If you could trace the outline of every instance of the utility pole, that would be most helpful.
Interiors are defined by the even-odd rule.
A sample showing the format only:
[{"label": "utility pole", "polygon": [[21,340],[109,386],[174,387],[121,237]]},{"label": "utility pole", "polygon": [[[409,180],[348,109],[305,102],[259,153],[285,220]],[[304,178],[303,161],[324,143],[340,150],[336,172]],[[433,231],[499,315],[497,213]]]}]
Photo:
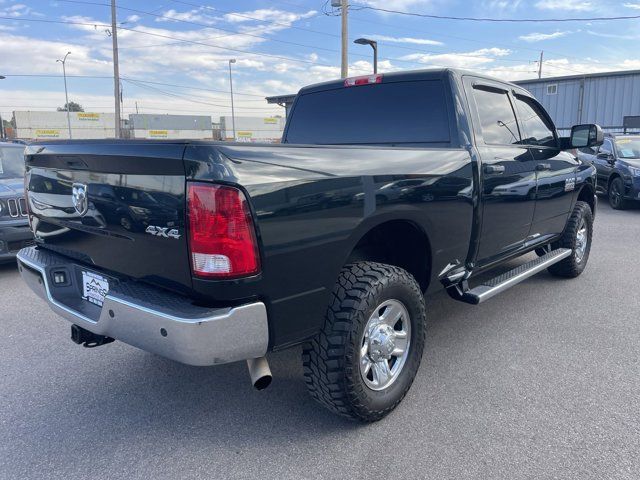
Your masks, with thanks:
[{"label": "utility pole", "polygon": [[341,55],[341,77],[345,79],[348,75],[348,0],[341,0],[341,38],[342,42]]},{"label": "utility pole", "polygon": [[135,101],[135,104],[136,114],[140,113],[138,111],[138,103],[139,102]]},{"label": "utility pole", "polygon": [[119,66],[118,53],[117,32],[116,9],[116,0],[111,0],[111,11],[112,27],[111,32],[113,52],[114,78],[114,89],[115,111],[115,138],[121,138],[121,122],[120,99],[120,89]]},{"label": "utility pole", "polygon": [[538,73],[538,78],[540,79],[542,75],[543,56],[544,51],[541,51],[540,54],[539,64]]}]

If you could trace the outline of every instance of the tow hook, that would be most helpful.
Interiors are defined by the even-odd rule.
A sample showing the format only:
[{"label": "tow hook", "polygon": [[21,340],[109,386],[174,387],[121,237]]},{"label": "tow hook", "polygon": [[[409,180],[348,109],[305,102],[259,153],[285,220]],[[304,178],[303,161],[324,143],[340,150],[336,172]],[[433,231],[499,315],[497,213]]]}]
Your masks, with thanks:
[{"label": "tow hook", "polygon": [[73,342],[80,345],[81,344],[87,348],[92,348],[114,342],[115,338],[107,337],[102,335],[98,335],[74,324],[71,327],[71,338]]}]

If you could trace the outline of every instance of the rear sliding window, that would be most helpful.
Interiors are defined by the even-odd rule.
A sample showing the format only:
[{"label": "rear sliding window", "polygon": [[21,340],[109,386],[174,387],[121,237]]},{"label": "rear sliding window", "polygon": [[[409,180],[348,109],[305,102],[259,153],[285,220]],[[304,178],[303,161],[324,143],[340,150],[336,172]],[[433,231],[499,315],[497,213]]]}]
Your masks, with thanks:
[{"label": "rear sliding window", "polygon": [[348,87],[305,94],[298,99],[290,120],[286,138],[286,143],[335,145],[344,144],[383,144],[387,145],[449,143],[450,139],[449,122],[443,84],[441,80],[385,83]]}]

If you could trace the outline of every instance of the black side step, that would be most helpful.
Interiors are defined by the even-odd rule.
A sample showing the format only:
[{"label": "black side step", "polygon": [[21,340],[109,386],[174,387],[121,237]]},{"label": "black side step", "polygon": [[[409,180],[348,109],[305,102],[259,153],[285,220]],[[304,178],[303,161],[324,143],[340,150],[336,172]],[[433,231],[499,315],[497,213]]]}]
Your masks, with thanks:
[{"label": "black side step", "polygon": [[468,290],[465,283],[453,285],[447,289],[448,293],[455,299],[466,303],[475,304],[479,304],[504,291],[547,268],[552,265],[568,257],[572,254],[572,249],[560,248],[548,253],[536,259],[521,265],[501,275],[486,281],[480,285]]}]

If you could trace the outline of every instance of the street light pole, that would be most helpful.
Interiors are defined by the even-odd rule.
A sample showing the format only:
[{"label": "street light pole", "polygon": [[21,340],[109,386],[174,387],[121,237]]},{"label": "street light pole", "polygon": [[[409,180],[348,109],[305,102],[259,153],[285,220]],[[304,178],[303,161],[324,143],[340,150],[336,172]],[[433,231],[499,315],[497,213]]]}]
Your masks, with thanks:
[{"label": "street light pole", "polygon": [[65,92],[66,107],[67,115],[68,130],[69,138],[72,139],[72,135],[70,117],[70,106],[69,104],[68,93],[66,75],[66,60],[68,56],[72,53],[68,51],[62,60],[59,59],[55,61],[62,63]]},{"label": "street light pole", "polygon": [[348,77],[348,0],[342,0],[341,5],[341,77],[344,78]]},{"label": "street light pole", "polygon": [[[5,135],[4,122],[3,122],[1,114],[0,115],[0,139],[4,140],[5,139]],[[0,76],[0,80],[2,80],[6,78],[5,76],[1,75]]]},{"label": "street light pole", "polygon": [[372,40],[364,38],[359,38],[354,41],[354,43],[364,45],[369,45],[372,47],[373,51],[373,73],[377,75],[377,60],[378,54],[377,41]]},{"label": "street light pole", "polygon": [[230,88],[231,102],[232,118],[233,136],[233,140],[236,141],[236,133],[235,120],[234,103],[233,90],[232,77],[232,73],[231,64],[236,63],[236,59],[230,59],[229,62],[229,72]]}]

